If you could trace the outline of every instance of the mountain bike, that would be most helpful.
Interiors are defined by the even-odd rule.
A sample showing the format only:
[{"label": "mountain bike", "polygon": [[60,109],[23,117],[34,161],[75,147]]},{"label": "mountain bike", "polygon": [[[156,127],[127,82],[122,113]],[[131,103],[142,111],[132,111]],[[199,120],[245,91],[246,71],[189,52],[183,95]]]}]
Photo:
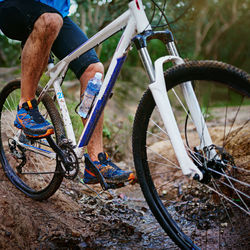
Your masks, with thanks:
[{"label": "mountain bike", "polygon": [[[88,156],[84,153],[98,120],[109,98],[123,64],[132,46],[136,46],[149,80],[149,85],[138,106],[134,120],[132,141],[134,162],[139,183],[149,207],[163,229],[180,248],[185,249],[216,248],[215,243],[222,249],[248,245],[249,226],[249,163],[250,127],[249,123],[250,91],[249,74],[235,67],[218,61],[184,61],[178,54],[172,34],[169,30],[154,31],[147,18],[141,0],[130,0],[128,6],[128,10],[55,65],[50,64],[47,74],[50,79],[44,88],[38,86],[37,93],[40,112],[54,125],[55,134],[46,138],[33,140],[13,126],[20,97],[20,80],[15,80],[8,83],[2,90],[0,96],[0,155],[2,167],[10,181],[20,190],[32,199],[39,200],[47,199],[56,192],[64,178],[73,179],[78,175],[80,161],[84,161],[96,174],[104,190],[117,187],[111,184],[107,184],[99,171]],[[120,30],[123,32],[112,59],[101,88],[90,113],[86,125],[77,143],[65,99],[61,87],[70,62],[85,52],[101,43]],[[168,54],[152,62],[147,48],[148,42],[153,39],[158,39],[166,45]],[[164,65],[170,61],[175,65],[164,71]]]}]

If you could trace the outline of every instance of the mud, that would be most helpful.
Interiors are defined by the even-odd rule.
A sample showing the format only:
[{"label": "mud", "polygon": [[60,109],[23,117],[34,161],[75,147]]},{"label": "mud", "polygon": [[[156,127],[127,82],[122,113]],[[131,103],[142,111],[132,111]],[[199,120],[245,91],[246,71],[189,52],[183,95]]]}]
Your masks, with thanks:
[{"label": "mud", "polygon": [[[102,192],[100,185],[92,185],[90,189],[81,183],[79,178],[73,181],[64,180],[59,190],[51,198],[46,201],[41,202],[33,201],[15,188],[6,177],[3,172],[2,167],[0,170],[0,249],[139,249],[178,249],[168,236],[164,233],[160,226],[152,215],[137,184],[108,192]],[[231,150],[239,152],[240,156],[245,156],[244,161],[249,167],[249,140],[243,140],[249,137],[242,133],[237,140],[242,140],[240,149],[235,150],[232,143]],[[210,228],[211,217],[217,218],[217,212],[211,212],[204,217],[203,220],[195,220],[197,225]],[[221,128],[217,125],[213,140],[216,141],[216,136],[222,133]],[[190,203],[190,214],[196,215],[196,206]],[[156,152],[160,151],[164,143],[153,144]],[[124,165],[132,166],[132,155],[128,161],[121,166],[124,170]],[[182,185],[183,201],[191,199],[185,196],[185,187]],[[173,212],[181,211],[183,207],[178,205]],[[168,194],[176,197],[177,193],[169,192]],[[216,234],[211,229],[207,234]],[[161,168],[158,167],[156,171],[161,172]],[[229,249],[223,245],[221,249]],[[237,227],[243,232],[244,228]],[[231,247],[233,244],[234,238],[232,238]],[[213,249],[213,242],[210,249]],[[247,249],[242,246],[240,249]],[[164,189],[162,192],[168,191]],[[168,200],[172,198],[168,196]]]},{"label": "mud", "polygon": [[34,201],[26,197],[9,182],[1,169],[0,172],[0,241],[0,249],[89,249],[93,248],[104,249],[115,249],[119,248],[126,249],[144,248],[161,249],[173,249],[176,247],[166,235],[155,220],[147,206],[141,193],[138,184],[132,186],[109,192],[101,192],[99,185],[92,186],[98,194],[90,190],[77,181],[72,181],[64,180],[60,188],[55,195],[46,201],[40,202]]}]

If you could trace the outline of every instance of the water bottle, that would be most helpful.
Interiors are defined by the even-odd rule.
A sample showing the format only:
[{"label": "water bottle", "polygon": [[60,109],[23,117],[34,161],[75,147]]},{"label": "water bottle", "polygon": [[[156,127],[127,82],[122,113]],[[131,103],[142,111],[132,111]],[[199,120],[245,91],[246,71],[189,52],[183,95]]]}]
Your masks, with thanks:
[{"label": "water bottle", "polygon": [[86,118],[90,112],[91,108],[96,96],[99,93],[102,82],[102,74],[98,72],[97,72],[94,77],[95,78],[91,78],[88,82],[87,87],[84,93],[81,103],[79,107],[78,113],[82,118]]}]

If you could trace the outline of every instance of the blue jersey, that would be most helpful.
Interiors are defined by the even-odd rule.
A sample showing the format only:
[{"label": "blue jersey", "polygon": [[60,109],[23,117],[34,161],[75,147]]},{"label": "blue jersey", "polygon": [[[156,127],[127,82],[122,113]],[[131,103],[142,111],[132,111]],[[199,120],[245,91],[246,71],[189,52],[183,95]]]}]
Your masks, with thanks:
[{"label": "blue jersey", "polygon": [[68,15],[69,13],[70,4],[70,0],[35,0],[42,3],[43,3],[52,7],[59,11],[62,15],[64,17]]},{"label": "blue jersey", "polygon": [[[42,3],[43,3],[54,8],[59,11],[62,15],[64,17],[68,15],[69,13],[70,4],[70,0],[34,0]],[[0,2],[2,2],[5,0],[0,0]]]}]

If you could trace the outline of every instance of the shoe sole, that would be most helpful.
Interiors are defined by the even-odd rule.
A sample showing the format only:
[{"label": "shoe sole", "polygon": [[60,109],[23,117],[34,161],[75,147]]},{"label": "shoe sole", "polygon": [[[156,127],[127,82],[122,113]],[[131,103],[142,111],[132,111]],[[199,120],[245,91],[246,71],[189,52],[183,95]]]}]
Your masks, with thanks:
[{"label": "shoe sole", "polygon": [[[128,183],[132,184],[135,180],[135,177],[133,173],[130,173],[129,177],[125,180],[113,180],[104,178],[106,183],[111,184],[117,184],[117,185],[121,184]],[[87,181],[86,182],[83,178],[84,183],[87,184],[96,184],[101,183],[97,180],[99,179],[95,179]]]},{"label": "shoe sole", "polygon": [[15,120],[14,122],[14,126],[19,129],[22,129],[24,133],[27,137],[30,137],[34,139],[36,138],[40,138],[38,139],[46,137],[52,134],[54,134],[54,129],[48,129],[46,132],[46,133],[39,135],[41,134],[35,134],[37,135],[31,134],[25,130],[26,129],[22,127],[22,125]]}]

